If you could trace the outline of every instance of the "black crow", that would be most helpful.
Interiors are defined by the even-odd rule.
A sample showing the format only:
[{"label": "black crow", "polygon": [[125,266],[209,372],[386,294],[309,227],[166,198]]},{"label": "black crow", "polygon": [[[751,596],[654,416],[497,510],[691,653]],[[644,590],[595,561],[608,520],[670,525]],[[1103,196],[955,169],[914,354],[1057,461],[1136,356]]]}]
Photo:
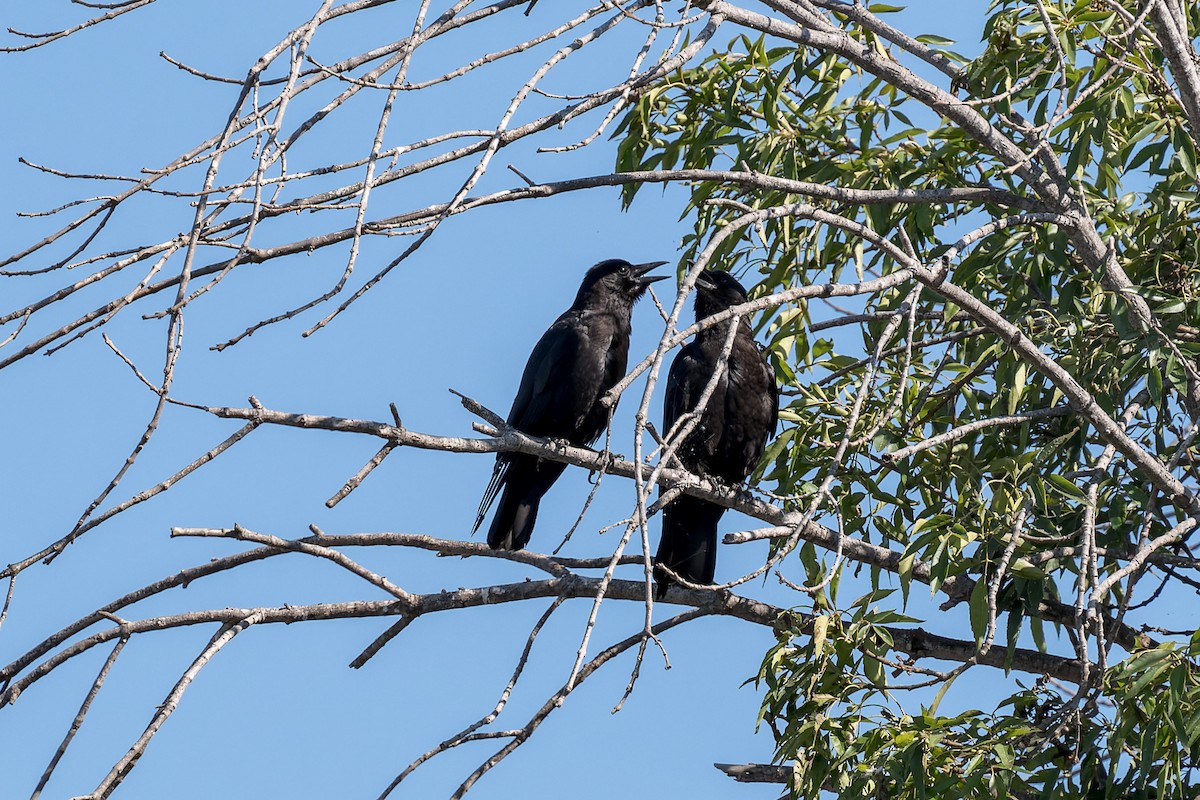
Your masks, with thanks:
[{"label": "black crow", "polygon": [[[751,474],[762,457],[767,440],[775,433],[778,417],[778,389],[773,368],[765,360],[745,319],[739,321],[727,363],[694,428],[676,451],[680,462],[690,471],[737,486]],[[693,584],[712,584],[715,572],[718,523],[726,508],[683,494],[663,509],[663,530],[654,564],[666,567]],[[681,416],[694,410],[714,373],[729,331],[729,320],[698,333],[677,355],[670,368],[665,391],[663,430],[665,436]],[[729,273],[704,270],[696,281],[695,314],[697,322],[748,300],[746,290]],[[674,581],[660,569],[656,569],[657,596],[661,599]]]},{"label": "black crow", "polygon": [[[561,439],[579,447],[592,444],[605,429],[610,411],[599,400],[624,376],[627,364],[632,308],[651,283],[668,276],[649,277],[645,274],[666,261],[636,265],[616,258],[600,262],[587,271],[572,306],[543,334],[531,353],[507,421],[508,425],[532,436]],[[517,453],[499,453],[492,477],[481,502],[474,529],[478,529],[498,492],[501,499],[488,533],[488,544],[494,549],[522,549],[528,544],[541,498],[562,473],[566,464]]]}]

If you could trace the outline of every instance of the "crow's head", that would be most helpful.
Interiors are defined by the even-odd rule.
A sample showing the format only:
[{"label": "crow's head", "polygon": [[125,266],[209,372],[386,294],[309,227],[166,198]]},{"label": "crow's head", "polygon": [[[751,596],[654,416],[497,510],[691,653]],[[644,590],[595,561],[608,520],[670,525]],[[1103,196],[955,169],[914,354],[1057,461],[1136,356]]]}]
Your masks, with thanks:
[{"label": "crow's head", "polygon": [[743,286],[729,273],[720,271],[704,270],[696,280],[696,294],[695,303],[697,318],[703,318],[748,301],[748,295]]},{"label": "crow's head", "polygon": [[668,276],[646,276],[648,272],[668,262],[663,261],[635,264],[619,259],[610,259],[601,262],[590,268],[585,276],[576,299],[576,306],[587,305],[592,302],[618,298],[631,304],[644,294],[649,285]]}]

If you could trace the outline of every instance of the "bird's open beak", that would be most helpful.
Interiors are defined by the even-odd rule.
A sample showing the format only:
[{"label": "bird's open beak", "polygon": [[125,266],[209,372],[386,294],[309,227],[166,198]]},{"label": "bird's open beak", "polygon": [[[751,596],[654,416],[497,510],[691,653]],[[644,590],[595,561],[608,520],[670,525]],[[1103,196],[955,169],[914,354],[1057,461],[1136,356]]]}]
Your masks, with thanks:
[{"label": "bird's open beak", "polygon": [[667,263],[666,261],[657,261],[632,266],[633,272],[637,277],[639,284],[644,287],[671,276],[649,276],[645,275],[652,270]]},{"label": "bird's open beak", "polygon": [[708,270],[703,270],[697,278],[695,282],[695,287],[708,291],[712,291],[718,289],[716,282],[713,281]]}]

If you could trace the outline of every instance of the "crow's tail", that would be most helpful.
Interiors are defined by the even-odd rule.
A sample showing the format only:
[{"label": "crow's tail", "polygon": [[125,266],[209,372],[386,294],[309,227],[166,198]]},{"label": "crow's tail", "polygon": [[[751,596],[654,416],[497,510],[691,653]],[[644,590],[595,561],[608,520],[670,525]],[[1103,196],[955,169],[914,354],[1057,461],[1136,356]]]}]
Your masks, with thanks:
[{"label": "crow's tail", "polygon": [[524,548],[529,543],[541,498],[562,473],[566,466],[562,463],[542,460],[534,456],[517,455],[511,456],[500,477],[494,476],[485,499],[490,503],[489,494],[492,498],[502,483],[503,487],[498,506],[488,533],[488,543],[494,549],[504,549],[515,550]]},{"label": "crow's tail", "polygon": [[681,496],[664,508],[662,534],[655,560],[656,597],[661,600],[675,581],[658,567],[666,567],[683,579],[695,584],[712,584],[715,573],[718,522],[727,509],[693,497]]},{"label": "crow's tail", "polygon": [[510,461],[506,453],[499,453],[496,462],[491,478],[479,505],[475,522],[472,530],[472,534],[476,533],[500,490],[503,484],[510,465]]}]

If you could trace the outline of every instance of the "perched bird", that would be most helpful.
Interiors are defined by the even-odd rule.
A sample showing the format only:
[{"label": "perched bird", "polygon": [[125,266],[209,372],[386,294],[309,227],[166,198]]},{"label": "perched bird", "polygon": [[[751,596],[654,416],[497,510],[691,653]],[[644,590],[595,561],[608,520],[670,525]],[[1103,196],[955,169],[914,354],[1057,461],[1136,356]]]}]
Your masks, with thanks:
[{"label": "perched bird", "polygon": [[[664,261],[635,265],[621,259],[604,260],[588,270],[571,307],[545,332],[532,351],[507,420],[508,425],[532,436],[563,439],[576,446],[587,446],[596,440],[606,427],[609,411],[599,400],[626,374],[632,307],[652,283],[669,276],[646,276]],[[528,544],[541,498],[565,469],[565,464],[516,453],[498,453],[493,475],[480,504],[474,530],[478,529],[498,492],[501,498],[488,533],[488,544],[494,549],[522,549]]]},{"label": "perched bird", "polygon": [[[748,478],[761,458],[767,441],[775,433],[778,417],[778,389],[773,368],[764,360],[747,321],[740,320],[726,364],[695,426],[677,450],[679,460],[689,471],[736,485]],[[659,568],[664,566],[693,584],[712,584],[715,572],[718,523],[726,508],[683,494],[664,508],[662,534],[655,560],[658,599],[665,595],[673,580]],[[681,416],[696,409],[703,392],[715,373],[729,330],[730,320],[702,331],[678,353],[669,370],[665,393],[663,431],[666,436]],[[729,273],[704,270],[696,281],[695,314],[697,322],[748,300],[747,292]]]}]

